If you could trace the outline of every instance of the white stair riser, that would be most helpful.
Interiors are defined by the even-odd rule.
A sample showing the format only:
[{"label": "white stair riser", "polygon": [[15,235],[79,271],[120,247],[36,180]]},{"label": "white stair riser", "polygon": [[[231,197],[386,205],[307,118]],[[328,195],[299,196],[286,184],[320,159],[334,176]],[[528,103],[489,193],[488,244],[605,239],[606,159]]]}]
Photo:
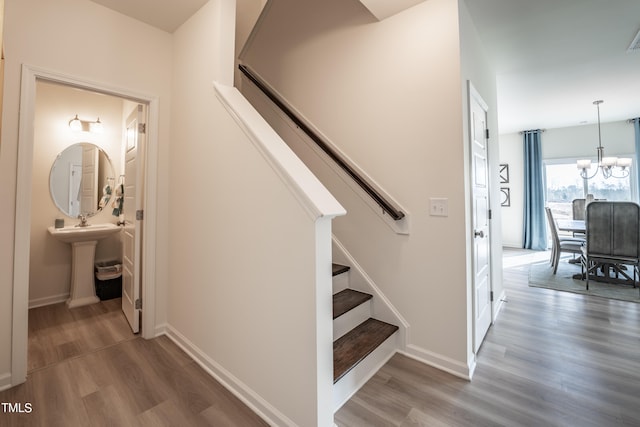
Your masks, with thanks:
[{"label": "white stair riser", "polygon": [[337,318],[333,322],[333,340],[336,340],[362,323],[371,317],[371,300],[369,300]]},{"label": "white stair riser", "polygon": [[338,410],[394,355],[398,347],[397,341],[398,333],[396,332],[386,340],[363,360],[337,382],[333,387],[333,395],[334,413]]},{"label": "white stair riser", "polygon": [[346,272],[333,276],[332,285],[332,293],[335,294],[345,289],[349,288],[349,276],[348,272]]}]

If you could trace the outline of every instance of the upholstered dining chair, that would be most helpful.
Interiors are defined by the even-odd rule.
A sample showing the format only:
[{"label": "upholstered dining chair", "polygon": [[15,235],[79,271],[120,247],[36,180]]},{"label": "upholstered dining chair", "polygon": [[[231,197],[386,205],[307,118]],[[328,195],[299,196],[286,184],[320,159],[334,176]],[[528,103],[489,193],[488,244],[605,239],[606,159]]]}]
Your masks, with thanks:
[{"label": "upholstered dining chair", "polygon": [[[589,276],[597,274],[598,268],[604,265],[614,269],[617,274],[621,274],[627,279],[633,281],[634,287],[638,285],[640,261],[640,205],[630,202],[599,201],[590,203],[586,209],[586,244],[582,249],[581,258],[582,270],[585,277],[586,289],[589,290]],[[633,272],[633,279],[629,276],[622,266],[632,266]]]},{"label": "upholstered dining chair", "polygon": [[553,217],[553,213],[549,207],[545,207],[548,222],[552,238],[552,246],[550,263],[553,269],[553,274],[556,274],[561,255],[563,253],[582,254],[581,249],[585,241],[581,238],[569,237],[560,237],[559,235],[557,226]]}]

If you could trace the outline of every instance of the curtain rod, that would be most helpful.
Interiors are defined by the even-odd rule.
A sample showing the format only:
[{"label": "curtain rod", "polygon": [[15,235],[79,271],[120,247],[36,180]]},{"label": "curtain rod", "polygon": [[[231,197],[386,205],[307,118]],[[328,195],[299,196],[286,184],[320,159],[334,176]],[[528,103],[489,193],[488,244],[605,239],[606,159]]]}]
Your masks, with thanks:
[{"label": "curtain rod", "polygon": [[520,131],[519,134],[523,134],[527,132],[535,132],[537,131],[542,132],[546,132],[546,129],[532,129],[534,130],[530,130]]},{"label": "curtain rod", "polygon": [[[523,134],[526,132],[533,132],[535,131],[546,132],[546,129],[532,129],[534,130],[530,130],[520,131],[519,134]],[[640,120],[640,117],[635,117],[637,118],[631,118],[627,120],[628,123],[632,123],[637,120]]]}]

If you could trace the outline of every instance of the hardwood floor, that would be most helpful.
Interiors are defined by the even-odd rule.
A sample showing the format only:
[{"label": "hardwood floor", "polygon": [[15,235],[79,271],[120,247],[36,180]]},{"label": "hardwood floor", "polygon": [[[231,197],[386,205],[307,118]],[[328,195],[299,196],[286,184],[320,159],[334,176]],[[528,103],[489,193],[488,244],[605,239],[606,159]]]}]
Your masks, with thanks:
[{"label": "hardwood floor", "polygon": [[30,310],[29,341],[29,375],[26,383],[0,393],[0,402],[15,405],[20,404],[23,411],[30,403],[31,411],[20,413],[0,409],[0,427],[19,426],[73,427],[100,426],[266,426],[264,422],[239,400],[203,370],[168,338],[162,337],[147,341],[132,334],[119,307],[120,299],[106,301],[90,306],[68,310],[64,304]]},{"label": "hardwood floor", "polygon": [[[507,300],[497,321],[490,329],[481,349],[473,381],[468,382],[400,355],[394,356],[359,392],[336,413],[335,420],[338,427],[402,426],[580,426],[640,426],[640,308],[638,304],[528,287],[528,263],[535,257],[548,255],[522,251],[505,251],[504,278]],[[78,310],[73,317],[63,313],[30,313],[30,324],[35,334],[30,340],[30,373],[26,383],[0,393],[0,402],[32,404],[32,413],[12,414],[0,412],[0,426],[261,426],[266,424],[206,373],[166,337],[146,340],[122,333],[117,316],[94,330],[80,322],[73,328],[74,317],[90,316]],[[104,316],[119,311],[103,307]],[[53,350],[46,350],[46,341],[54,342]],[[31,355],[32,343],[41,343],[33,349],[38,356]]]},{"label": "hardwood floor", "polygon": [[596,426],[640,426],[640,308],[638,304],[528,287],[528,263],[532,258],[549,255],[517,250],[506,250],[504,277],[507,300],[495,324],[491,327],[479,353],[477,367],[472,381],[468,382],[400,355],[395,355],[358,393],[337,412],[335,419],[338,427],[361,426]]},{"label": "hardwood floor", "polygon": [[29,309],[28,350],[28,372],[58,363],[64,360],[127,340],[135,338],[121,310],[121,298],[115,298],[98,303],[80,307],[69,310],[64,303]]}]

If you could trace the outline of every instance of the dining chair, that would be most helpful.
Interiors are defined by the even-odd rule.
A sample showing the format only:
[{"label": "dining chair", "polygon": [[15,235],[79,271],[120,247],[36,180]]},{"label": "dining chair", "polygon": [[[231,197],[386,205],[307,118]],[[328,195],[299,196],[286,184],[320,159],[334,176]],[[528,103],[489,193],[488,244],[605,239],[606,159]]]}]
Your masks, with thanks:
[{"label": "dining chair", "polygon": [[[589,277],[597,275],[598,269],[613,269],[617,275],[621,275],[633,283],[636,288],[638,284],[640,261],[640,205],[632,202],[624,202],[601,201],[590,203],[586,209],[586,244],[582,249],[581,258],[582,272],[585,277],[586,289],[589,289]],[[624,266],[631,266],[633,271],[633,278],[626,272]]]},{"label": "dining chair", "polygon": [[584,239],[572,237],[560,237],[558,231],[551,209],[549,207],[545,207],[548,222],[552,238],[552,246],[550,263],[553,269],[553,274],[556,274],[561,254],[563,253],[582,254],[581,249],[585,241]]},{"label": "dining chair", "polygon": [[576,199],[572,200],[572,218],[575,220],[584,220],[585,218],[585,204],[586,200],[583,198],[581,199]]},{"label": "dining chair", "polygon": [[[572,218],[575,220],[585,220],[585,215],[586,199],[583,198],[579,199],[574,199],[572,202]],[[574,232],[572,236],[577,237],[585,238],[585,234],[583,233]]]}]

